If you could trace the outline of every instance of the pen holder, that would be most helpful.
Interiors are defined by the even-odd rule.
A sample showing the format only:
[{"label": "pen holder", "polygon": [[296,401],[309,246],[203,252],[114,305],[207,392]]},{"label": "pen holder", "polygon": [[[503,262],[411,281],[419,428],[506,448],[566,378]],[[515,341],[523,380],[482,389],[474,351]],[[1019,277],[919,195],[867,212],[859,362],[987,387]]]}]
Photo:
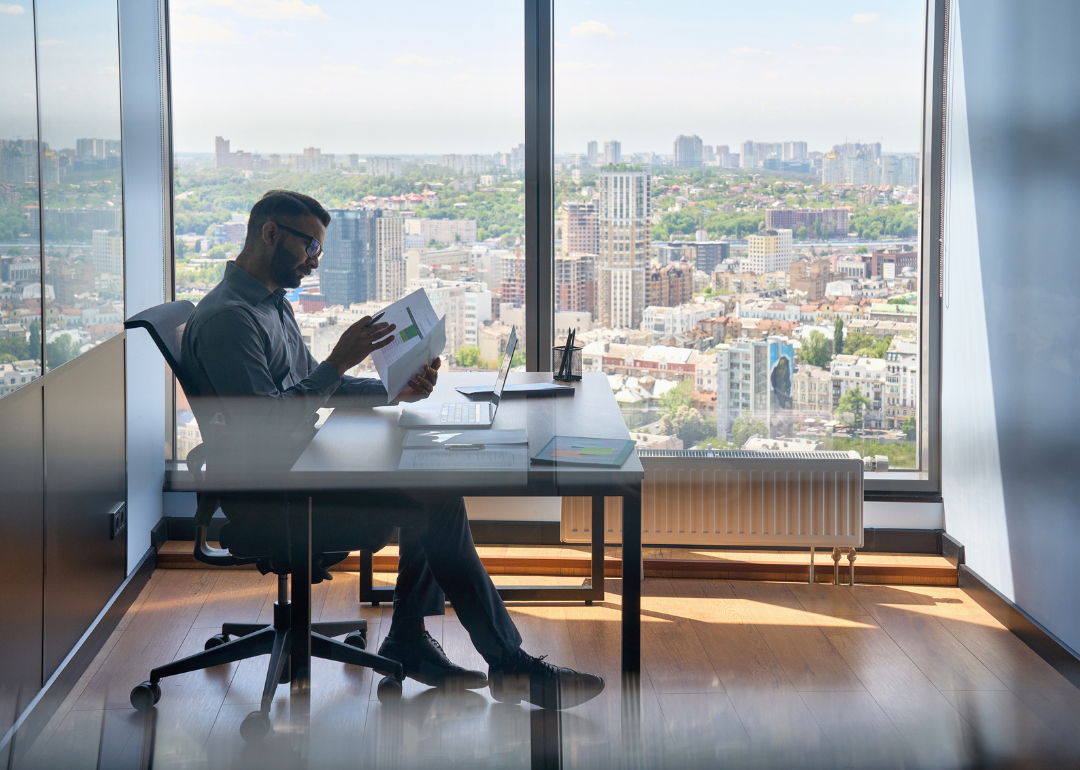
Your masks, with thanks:
[{"label": "pen holder", "polygon": [[[582,346],[573,346],[570,350],[565,346],[554,346],[552,350],[552,379],[567,382],[578,381],[582,379]],[[570,360],[565,362],[569,352]]]}]

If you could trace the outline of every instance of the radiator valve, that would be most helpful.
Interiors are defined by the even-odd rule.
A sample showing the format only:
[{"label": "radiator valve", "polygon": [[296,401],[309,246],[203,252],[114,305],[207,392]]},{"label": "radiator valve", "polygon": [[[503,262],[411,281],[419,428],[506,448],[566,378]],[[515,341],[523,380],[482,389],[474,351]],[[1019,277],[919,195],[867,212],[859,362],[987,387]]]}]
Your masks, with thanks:
[{"label": "radiator valve", "polygon": [[889,470],[889,457],[881,455],[863,457],[864,468],[864,472],[881,472]]}]

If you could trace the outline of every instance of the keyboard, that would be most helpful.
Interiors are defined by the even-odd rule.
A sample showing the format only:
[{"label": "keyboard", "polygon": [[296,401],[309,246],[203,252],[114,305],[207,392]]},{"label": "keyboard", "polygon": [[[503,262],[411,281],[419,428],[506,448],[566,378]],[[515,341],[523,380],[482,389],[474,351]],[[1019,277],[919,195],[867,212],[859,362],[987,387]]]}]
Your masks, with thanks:
[{"label": "keyboard", "polygon": [[444,423],[476,423],[480,421],[480,408],[486,404],[468,403],[457,403],[449,402],[442,405],[440,417],[440,421]]}]

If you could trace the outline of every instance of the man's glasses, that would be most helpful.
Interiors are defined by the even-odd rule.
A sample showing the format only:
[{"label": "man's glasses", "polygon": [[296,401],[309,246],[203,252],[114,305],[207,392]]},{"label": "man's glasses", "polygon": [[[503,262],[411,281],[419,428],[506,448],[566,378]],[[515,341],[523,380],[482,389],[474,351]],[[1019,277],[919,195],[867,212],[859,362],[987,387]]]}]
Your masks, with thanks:
[{"label": "man's glasses", "polygon": [[310,258],[316,258],[320,256],[322,252],[322,245],[319,240],[307,234],[276,222],[273,222],[276,226],[306,240],[307,244],[305,251],[306,255]]}]

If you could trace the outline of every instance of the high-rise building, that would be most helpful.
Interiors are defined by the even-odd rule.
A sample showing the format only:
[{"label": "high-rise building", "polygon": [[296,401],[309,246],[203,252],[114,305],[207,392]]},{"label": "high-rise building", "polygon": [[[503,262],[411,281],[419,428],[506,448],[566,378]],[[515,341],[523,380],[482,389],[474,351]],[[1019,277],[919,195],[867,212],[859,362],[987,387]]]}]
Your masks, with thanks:
[{"label": "high-rise building", "polygon": [[822,180],[824,184],[843,184],[845,180],[844,158],[834,149],[825,155],[823,159],[823,178]]},{"label": "high-rise building", "polygon": [[366,160],[366,173],[370,176],[381,176],[395,178],[400,178],[402,174],[402,159],[394,157],[368,157]]},{"label": "high-rise building", "polygon": [[384,215],[384,211],[365,209],[336,209],[330,211],[332,219],[326,230],[326,241],[319,271],[321,292],[325,296],[327,304],[346,306],[378,299],[376,291],[375,221]]},{"label": "high-rise building", "polygon": [[760,274],[776,271],[787,271],[792,259],[792,233],[790,229],[772,229],[749,235],[747,239],[747,257],[742,263],[742,271]]},{"label": "high-rise building", "polygon": [[621,142],[614,140],[604,142],[604,166],[617,165],[622,162]]},{"label": "high-rise building", "polygon": [[555,307],[556,312],[586,312],[596,315],[596,295],[597,289],[596,266],[598,256],[594,253],[565,253],[556,255],[554,265]]},{"label": "high-rise building", "polygon": [[104,274],[123,275],[124,269],[124,243],[123,232],[116,230],[94,230],[92,234],[92,258],[95,274],[100,275]]},{"label": "high-rise building", "polygon": [[756,167],[755,156],[755,143],[751,140],[742,142],[740,157],[740,166],[743,168],[752,168]]},{"label": "high-rise building", "polygon": [[846,236],[848,229],[849,209],[844,207],[809,209],[799,208],[795,209],[787,208],[765,209],[765,229],[789,229],[796,234],[801,227],[806,227],[808,237]]},{"label": "high-rise building", "polygon": [[599,301],[599,320],[602,325],[609,328],[627,327],[636,328],[640,325],[645,305],[645,273],[648,265],[651,234],[651,176],[645,171],[604,171],[599,176],[599,200],[600,258],[598,265]]},{"label": "high-rise building", "polygon": [[721,167],[729,167],[733,165],[730,150],[728,145],[717,145],[715,149],[716,160]]},{"label": "high-rise building", "polygon": [[699,136],[695,135],[690,136],[680,135],[674,140],[674,161],[676,167],[685,168],[699,168],[703,166],[703,144]]},{"label": "high-rise building", "polygon": [[499,305],[507,304],[515,308],[525,307],[525,255],[518,249],[511,253],[504,254],[500,258],[500,278]]},{"label": "high-rise building", "polygon": [[919,183],[919,156],[915,154],[884,154],[881,159],[881,185],[891,185],[914,186]]},{"label": "high-rise building", "polygon": [[703,158],[704,162],[709,163],[715,162],[715,155],[714,148],[710,145],[704,145],[703,150]]},{"label": "high-rise building", "polygon": [[215,136],[215,157],[216,161],[215,168],[221,168],[230,166],[230,141],[220,136]]},{"label": "high-rise building", "polygon": [[520,173],[524,173],[525,169],[525,145],[522,143],[511,150],[510,157],[510,171],[515,174]]},{"label": "high-rise building", "polygon": [[879,169],[872,151],[868,149],[864,149],[844,158],[845,183],[857,186],[872,185],[879,185]]},{"label": "high-rise building", "polygon": [[646,307],[674,307],[693,301],[693,282],[694,270],[693,266],[686,262],[678,262],[651,269],[646,276]]},{"label": "high-rise building", "polygon": [[597,215],[597,204],[591,200],[583,200],[573,201],[564,199],[561,209],[562,254],[578,253],[599,254],[599,229]]},{"label": "high-rise building", "polygon": [[374,253],[376,269],[376,286],[377,300],[385,302],[393,302],[405,295],[407,283],[407,269],[404,254],[403,218],[388,213],[374,219]]},{"label": "high-rise building", "polygon": [[587,165],[591,167],[598,165],[599,158],[598,149],[598,143],[595,141],[590,141],[587,145]]},{"label": "high-rise building", "polygon": [[807,159],[807,142],[803,141],[791,141],[783,143],[783,150],[782,161],[798,161]]},{"label": "high-rise building", "polygon": [[772,336],[761,340],[743,339],[717,345],[717,436],[728,437],[735,421],[744,412],[749,412],[768,426],[768,437],[790,435],[793,401],[794,350],[790,340],[783,337]]}]

